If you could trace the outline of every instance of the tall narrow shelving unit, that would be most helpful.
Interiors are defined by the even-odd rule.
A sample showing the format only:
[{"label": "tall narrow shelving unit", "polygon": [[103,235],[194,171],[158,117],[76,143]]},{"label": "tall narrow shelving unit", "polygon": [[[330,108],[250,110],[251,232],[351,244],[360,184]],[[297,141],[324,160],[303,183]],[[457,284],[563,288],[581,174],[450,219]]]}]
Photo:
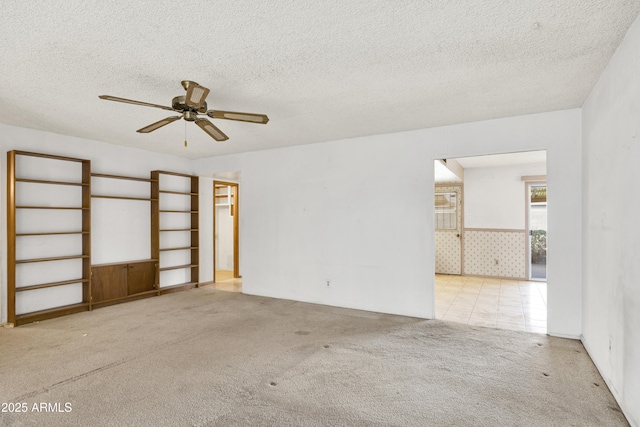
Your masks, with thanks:
[{"label": "tall narrow shelving unit", "polygon": [[[7,264],[8,294],[8,321],[16,325],[74,313],[91,309],[91,241],[90,237],[91,223],[91,177],[89,160],[13,150],[7,153],[7,234],[8,260]],[[82,191],[78,203],[71,206],[55,205],[49,201],[40,205],[30,202],[24,204],[20,203],[22,194],[18,194],[17,188],[19,183],[37,186],[79,187]],[[34,158],[45,159],[53,161],[80,163],[79,173],[75,180],[63,180],[29,177],[28,166],[24,171],[18,166],[20,159],[27,161]],[[80,221],[63,230],[37,230],[26,227],[18,229],[17,224],[21,219],[21,215],[28,211],[35,212],[81,212]],[[74,235],[81,236],[81,248],[74,255],[24,256],[24,252],[45,246],[58,248],[58,245],[44,245],[40,242],[29,244],[26,239],[42,239],[60,238]],[[23,279],[38,276],[29,271],[27,267],[72,260],[81,260],[81,269],[69,268],[69,276],[59,280],[26,284]],[[25,303],[22,309],[17,310],[17,299],[40,293],[47,289],[47,301],[51,302],[47,308],[28,310],[30,304]],[[81,285],[81,296],[75,291],[74,285]],[[43,221],[33,221],[28,224],[40,225]],[[23,255],[18,258],[18,253]]]},{"label": "tall narrow shelving unit", "polygon": [[[92,306],[97,308],[157,295],[158,281],[158,257],[150,257],[143,259],[130,260],[124,259],[114,262],[92,265],[92,293],[91,298]],[[153,179],[101,173],[90,173],[93,179],[104,180],[129,181],[135,183],[147,183],[151,186],[147,190],[147,196],[128,196],[121,194],[91,194],[92,199],[107,199],[124,201],[133,203],[150,202],[153,210],[153,203],[159,200],[153,197],[153,187],[155,183]],[[98,257],[98,253],[94,253],[94,258]],[[99,210],[94,213],[98,216]]]},{"label": "tall narrow shelving unit", "polygon": [[[199,283],[199,217],[198,176],[164,171],[151,171],[152,189],[152,200],[151,237],[152,257],[160,260],[158,270],[159,278],[158,295],[197,287]],[[163,272],[179,272],[181,269],[184,273],[186,280],[178,283],[163,280]],[[188,236],[183,244],[163,244],[163,237],[173,233]],[[183,190],[174,190],[164,186],[164,179],[184,180]],[[175,253],[182,256],[186,263],[182,262],[177,264],[164,260],[163,254]],[[164,201],[170,197],[180,200],[174,205]],[[182,225],[176,226],[171,223],[177,223]],[[186,221],[180,217],[187,217]]]}]

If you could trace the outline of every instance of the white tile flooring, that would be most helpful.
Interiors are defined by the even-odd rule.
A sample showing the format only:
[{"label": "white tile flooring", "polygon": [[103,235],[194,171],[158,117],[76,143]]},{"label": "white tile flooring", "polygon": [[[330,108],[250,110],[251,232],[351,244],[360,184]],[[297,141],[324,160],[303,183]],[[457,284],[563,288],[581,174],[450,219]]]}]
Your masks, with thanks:
[{"label": "white tile flooring", "polygon": [[547,334],[547,282],[508,280],[463,276],[436,274],[436,319],[472,325]]}]

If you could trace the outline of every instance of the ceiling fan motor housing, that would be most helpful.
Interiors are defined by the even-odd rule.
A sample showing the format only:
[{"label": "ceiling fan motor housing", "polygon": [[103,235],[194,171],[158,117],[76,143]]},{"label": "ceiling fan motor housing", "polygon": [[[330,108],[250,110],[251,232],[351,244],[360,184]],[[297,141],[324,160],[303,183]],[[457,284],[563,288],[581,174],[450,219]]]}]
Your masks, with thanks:
[{"label": "ceiling fan motor housing", "polygon": [[191,107],[186,104],[186,96],[175,96],[172,101],[172,108],[179,111],[186,112],[190,111],[199,113],[203,113],[203,114],[207,112],[207,105],[205,101],[202,106],[197,110]]},{"label": "ceiling fan motor housing", "polygon": [[193,111],[185,111],[183,115],[184,119],[187,121],[193,122],[194,121],[197,119],[197,113]]}]

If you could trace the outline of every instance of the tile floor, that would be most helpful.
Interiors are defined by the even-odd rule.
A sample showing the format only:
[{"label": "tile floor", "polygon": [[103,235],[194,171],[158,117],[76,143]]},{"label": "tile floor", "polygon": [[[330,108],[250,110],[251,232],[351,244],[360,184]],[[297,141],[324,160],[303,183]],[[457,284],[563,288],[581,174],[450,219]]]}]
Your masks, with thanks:
[{"label": "tile floor", "polygon": [[214,288],[218,290],[230,292],[242,292],[242,279],[230,279],[218,282],[213,284]]},{"label": "tile floor", "polygon": [[217,281],[214,285],[214,288],[218,290],[232,292],[242,292],[242,278],[233,278],[233,272],[225,270],[216,270],[216,277]]},{"label": "tile floor", "polygon": [[436,318],[442,320],[481,326],[546,334],[547,330],[547,282],[508,280],[463,276],[436,274]]}]

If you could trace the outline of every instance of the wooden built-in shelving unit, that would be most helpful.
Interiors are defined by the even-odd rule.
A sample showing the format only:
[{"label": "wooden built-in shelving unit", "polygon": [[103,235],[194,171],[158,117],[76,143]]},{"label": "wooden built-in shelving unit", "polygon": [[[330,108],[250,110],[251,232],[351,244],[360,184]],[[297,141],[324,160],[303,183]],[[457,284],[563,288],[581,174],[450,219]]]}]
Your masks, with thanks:
[{"label": "wooden built-in shelving unit", "polygon": [[[90,160],[14,150],[7,154],[7,174],[8,322],[17,325],[89,310],[110,305],[187,289],[198,286],[199,275],[198,194],[198,176],[164,171],[152,171],[150,178],[135,177],[91,172]],[[92,198],[150,203],[151,237],[149,258],[91,265],[91,202]],[[91,179],[124,180],[149,183],[148,197],[140,192],[134,194],[103,194],[112,192],[103,185],[100,194],[92,194]],[[160,235],[184,232],[183,244],[160,247]],[[161,272],[178,272],[184,269],[187,280],[180,283],[161,283]],[[185,191],[160,187],[161,176],[185,180]],[[179,222],[185,227],[167,225],[163,229],[161,216],[166,214],[189,217]],[[167,263],[161,266],[161,254],[172,254],[186,252],[182,263]],[[166,209],[160,209],[162,196],[184,198],[184,202]],[[80,190],[59,191],[53,192],[45,190],[43,186],[76,187]],[[46,268],[40,266],[67,262],[51,269],[54,274],[50,276]],[[125,193],[130,192],[130,187],[121,187]],[[56,215],[47,212],[61,212]]]},{"label": "wooden built-in shelving unit", "polygon": [[[113,263],[97,264],[92,266],[92,304],[96,308],[158,295],[158,257],[152,256],[148,259],[131,261],[129,260]],[[153,178],[146,178],[100,173],[91,173],[92,178],[101,179],[111,179],[149,183],[148,197],[136,197],[113,194],[92,194],[91,198],[132,201],[153,202],[158,200],[152,195]],[[150,212],[154,209],[151,205]]]},{"label": "wooden built-in shelving unit", "polygon": [[[164,171],[152,171],[151,176],[153,181],[152,188],[152,197],[157,200],[152,201],[152,257],[160,259],[158,271],[160,277],[159,294],[167,293],[198,286],[199,282],[199,199],[198,195],[199,181],[197,176]],[[161,247],[161,237],[165,233],[183,233],[188,234],[189,245],[167,246]],[[160,253],[174,252],[180,251],[189,252],[187,264],[164,264]],[[184,179],[188,191],[183,191],[170,190],[162,187],[163,181],[162,176]],[[189,225],[185,227],[165,226],[162,218],[167,214],[185,215],[190,219],[186,221]],[[177,270],[185,270],[186,282],[163,284],[162,272],[174,271]],[[185,198],[184,203],[174,206],[167,207],[162,205],[163,195],[171,195]]]},{"label": "wooden built-in shelving unit", "polygon": [[[7,153],[7,237],[8,259],[7,265],[8,293],[8,321],[17,325],[87,310],[91,310],[91,286],[90,282],[91,252],[90,231],[91,227],[90,178],[90,160],[13,150]],[[22,195],[18,193],[17,186],[18,182],[34,185],[81,187],[81,195],[76,206],[55,206],[28,204],[17,204]],[[17,230],[17,222],[20,218],[21,212],[29,210],[62,211],[81,211],[80,222],[74,225],[75,230],[53,231],[39,231]],[[25,244],[24,238],[35,238],[44,236],[57,237],[66,235],[81,235],[81,248],[77,254],[17,259],[18,250]],[[71,273],[67,279],[49,282],[26,284],[22,283],[20,275],[24,271],[18,272],[17,266],[73,260],[81,260],[81,269],[76,273]],[[59,289],[75,284],[80,284],[83,292],[74,299],[81,301],[35,310],[17,310],[17,295],[28,297],[41,290],[54,288]],[[81,164],[75,181],[68,181],[27,177],[18,165],[20,159],[27,161],[34,158]]]}]

